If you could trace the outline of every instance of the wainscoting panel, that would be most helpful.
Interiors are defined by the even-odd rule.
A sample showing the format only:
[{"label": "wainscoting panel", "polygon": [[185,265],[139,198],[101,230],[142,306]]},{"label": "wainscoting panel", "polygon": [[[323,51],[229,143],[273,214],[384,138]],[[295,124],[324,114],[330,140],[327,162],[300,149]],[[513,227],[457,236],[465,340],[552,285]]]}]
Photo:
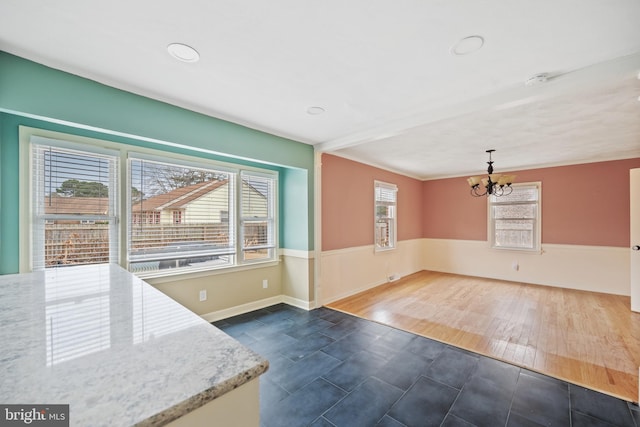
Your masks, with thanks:
[{"label": "wainscoting panel", "polygon": [[628,296],[630,292],[630,278],[629,249],[617,247],[543,244],[541,252],[535,253],[520,251],[491,249],[487,242],[475,241],[438,239],[423,239],[423,269],[472,276],[498,279]]},{"label": "wainscoting panel", "polygon": [[399,278],[422,270],[423,250],[422,239],[400,241],[397,248],[393,250],[375,253],[373,245],[322,252],[320,256],[319,276],[317,293],[319,298],[320,306],[385,283],[392,283]]}]

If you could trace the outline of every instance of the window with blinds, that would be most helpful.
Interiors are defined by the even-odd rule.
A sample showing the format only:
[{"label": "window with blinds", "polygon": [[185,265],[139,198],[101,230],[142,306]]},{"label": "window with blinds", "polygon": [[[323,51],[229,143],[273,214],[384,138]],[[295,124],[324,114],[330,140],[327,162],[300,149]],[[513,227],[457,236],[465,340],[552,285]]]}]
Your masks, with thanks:
[{"label": "window with blinds", "polygon": [[26,244],[20,246],[21,272],[70,265],[109,263],[119,264],[144,277],[194,271],[201,271],[277,260],[277,205],[278,172],[213,161],[205,158],[172,154],[159,150],[143,148],[130,149],[128,145],[70,135],[64,140],[56,133],[24,128],[21,136],[27,143],[21,146],[20,161],[21,176],[32,178],[21,180],[21,190],[28,195],[20,201],[20,234]]},{"label": "window with blinds", "polygon": [[275,255],[276,240],[275,235],[275,201],[276,175],[272,175],[249,171],[241,171],[240,208],[240,224],[242,261],[249,262],[258,260],[273,259]]},{"label": "window with blinds", "polygon": [[375,223],[374,238],[376,251],[394,249],[397,242],[396,232],[397,222],[397,186],[393,184],[377,181],[374,182],[375,194]]},{"label": "window with blinds", "polygon": [[33,143],[31,148],[33,181],[32,182],[32,207],[33,213],[32,236],[32,270],[38,270],[53,267],[114,262],[118,261],[117,175],[118,163],[118,153],[105,150],[93,151],[78,149],[72,144],[47,140],[43,138],[33,138],[39,143]]},{"label": "window with blinds", "polygon": [[513,249],[537,251],[540,247],[540,184],[535,182],[530,184],[512,184],[513,190],[509,195],[499,197],[494,195],[489,197],[490,221],[490,227],[492,239],[492,247],[502,249]]},{"label": "window with blinds", "polygon": [[236,251],[234,222],[229,222],[229,215],[234,216],[235,185],[236,173],[167,162],[136,158],[129,158],[129,185],[128,258],[130,271],[141,273],[172,269],[201,269],[235,264]]}]

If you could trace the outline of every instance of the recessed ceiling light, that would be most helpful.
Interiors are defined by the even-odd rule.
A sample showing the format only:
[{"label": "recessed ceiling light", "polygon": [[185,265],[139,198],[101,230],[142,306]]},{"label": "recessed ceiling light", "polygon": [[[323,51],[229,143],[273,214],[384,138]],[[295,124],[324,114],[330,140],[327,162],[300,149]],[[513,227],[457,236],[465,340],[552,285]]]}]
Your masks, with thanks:
[{"label": "recessed ceiling light", "polygon": [[167,49],[170,55],[179,60],[185,62],[197,62],[200,56],[198,52],[193,48],[187,45],[180,43],[173,43],[168,45]]},{"label": "recessed ceiling light", "polygon": [[484,37],[477,35],[472,35],[474,36],[469,36],[462,39],[452,46],[450,50],[451,54],[458,56],[462,56],[470,54],[475,52],[479,50],[483,46],[484,42]]},{"label": "recessed ceiling light", "polygon": [[312,107],[308,107],[307,112],[310,115],[319,115],[324,113],[325,111],[325,109],[321,107],[317,106],[310,106]]}]

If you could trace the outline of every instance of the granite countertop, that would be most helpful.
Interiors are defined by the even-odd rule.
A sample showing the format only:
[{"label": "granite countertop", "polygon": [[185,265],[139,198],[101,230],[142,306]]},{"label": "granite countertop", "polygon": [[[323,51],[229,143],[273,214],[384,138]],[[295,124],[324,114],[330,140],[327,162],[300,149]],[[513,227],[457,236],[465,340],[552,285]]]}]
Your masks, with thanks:
[{"label": "granite countertop", "polygon": [[143,281],[117,265],[99,265],[55,268],[40,272],[0,276],[0,404],[69,404],[71,426],[159,426],[172,421],[259,376],[268,369],[268,362],[221,331]]}]

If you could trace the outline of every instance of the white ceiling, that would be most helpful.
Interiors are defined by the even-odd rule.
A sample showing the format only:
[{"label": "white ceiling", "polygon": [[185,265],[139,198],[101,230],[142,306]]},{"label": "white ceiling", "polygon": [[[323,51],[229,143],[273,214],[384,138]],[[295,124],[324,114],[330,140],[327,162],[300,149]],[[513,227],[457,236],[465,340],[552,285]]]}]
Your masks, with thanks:
[{"label": "white ceiling", "polygon": [[[301,0],[180,0],[114,0],[99,2],[83,0],[0,0],[0,50],[125,90],[309,144],[326,151],[422,179],[481,173],[486,167],[486,149],[493,148],[496,172],[544,166],[640,157],[640,4],[639,0],[568,0],[546,1],[514,0],[395,0],[327,0],[312,2]],[[201,55],[198,63],[181,63],[170,56],[166,48],[175,41],[193,46]],[[482,36],[485,45],[478,51],[462,57],[449,52],[457,41],[472,35]],[[529,87],[523,83],[537,73],[549,73],[549,82]],[[324,108],[325,114],[309,115],[306,110],[313,105]]]}]

